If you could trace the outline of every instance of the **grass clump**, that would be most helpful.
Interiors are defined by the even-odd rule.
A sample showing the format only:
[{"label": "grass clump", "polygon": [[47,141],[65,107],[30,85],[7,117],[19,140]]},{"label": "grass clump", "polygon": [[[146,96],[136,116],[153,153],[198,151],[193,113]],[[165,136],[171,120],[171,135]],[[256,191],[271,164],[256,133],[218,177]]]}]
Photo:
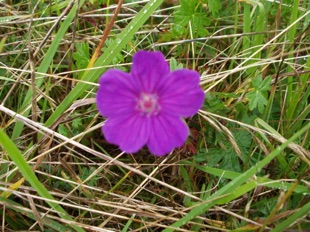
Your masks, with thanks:
[{"label": "grass clump", "polygon": [[[0,20],[1,39],[0,44],[0,115],[1,119],[0,142],[0,218],[2,231],[34,230],[51,231],[231,231],[280,231],[291,230],[304,231],[309,229],[309,139],[309,97],[310,93],[309,82],[309,36],[310,6],[307,1],[223,1],[217,0],[165,1],[161,0],[141,1],[81,1],[8,1],[1,3]],[[129,72],[133,54],[140,49],[163,51],[173,70],[183,67],[198,71],[201,75],[201,86],[206,94],[204,105],[197,116],[187,120],[191,134],[185,145],[166,156],[157,158],[144,149],[135,154],[125,154],[104,140],[100,129],[105,121],[98,114],[94,99],[98,86],[98,78],[107,69],[116,68]]]}]

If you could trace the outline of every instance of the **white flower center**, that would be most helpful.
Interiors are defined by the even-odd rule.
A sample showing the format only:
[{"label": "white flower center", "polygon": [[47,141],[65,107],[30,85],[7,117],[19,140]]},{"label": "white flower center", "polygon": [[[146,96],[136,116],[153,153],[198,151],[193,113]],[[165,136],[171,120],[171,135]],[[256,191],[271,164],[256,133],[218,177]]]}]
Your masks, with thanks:
[{"label": "white flower center", "polygon": [[159,112],[160,108],[159,104],[158,103],[158,98],[156,94],[145,93],[141,93],[140,97],[137,101],[137,107],[142,113],[147,115],[148,116],[154,114],[152,115],[156,115]]}]

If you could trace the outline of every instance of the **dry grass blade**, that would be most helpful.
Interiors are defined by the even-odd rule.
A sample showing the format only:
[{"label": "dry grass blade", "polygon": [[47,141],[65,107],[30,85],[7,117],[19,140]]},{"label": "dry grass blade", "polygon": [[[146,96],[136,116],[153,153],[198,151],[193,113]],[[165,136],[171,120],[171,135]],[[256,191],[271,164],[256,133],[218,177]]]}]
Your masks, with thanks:
[{"label": "dry grass blade", "polygon": [[27,198],[30,204],[30,206],[32,210],[36,220],[37,220],[37,222],[42,230],[44,229],[43,224],[43,223],[37,210],[34,202],[30,194],[28,193],[30,192],[26,192],[27,194]]}]

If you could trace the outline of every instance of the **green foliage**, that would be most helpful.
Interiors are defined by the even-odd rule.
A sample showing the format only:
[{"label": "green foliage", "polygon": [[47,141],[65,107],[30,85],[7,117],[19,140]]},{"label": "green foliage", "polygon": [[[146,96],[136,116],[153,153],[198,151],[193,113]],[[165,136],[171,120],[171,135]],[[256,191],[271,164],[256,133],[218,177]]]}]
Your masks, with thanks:
[{"label": "green foliage", "polygon": [[83,119],[78,116],[79,115],[74,115],[74,117],[71,123],[61,124],[59,125],[57,130],[58,132],[59,133],[67,137],[72,137],[84,131],[85,127],[83,124]]},{"label": "green foliage", "polygon": [[229,112],[229,108],[225,105],[224,99],[228,97],[234,97],[237,95],[233,94],[229,94],[212,92],[208,92],[205,96],[205,106],[208,110],[208,112],[215,113],[221,115],[225,115]]},{"label": "green foliage", "polygon": [[180,0],[180,6],[179,10],[175,13],[174,18],[175,16],[174,23],[179,26],[175,26],[175,28],[177,27],[181,28],[182,27],[188,27],[189,22],[192,26],[193,31],[195,35],[204,36],[208,33],[205,27],[210,25],[210,21],[206,16],[206,12],[203,8],[202,3],[198,0]]},{"label": "green foliage", "polygon": [[208,7],[210,11],[211,12],[213,17],[217,16],[219,12],[222,8],[223,4],[223,1],[219,0],[208,0]]},{"label": "green foliage", "polygon": [[80,43],[75,44],[76,50],[73,55],[73,57],[75,61],[75,65],[77,69],[84,69],[87,67],[90,60],[89,42],[82,42]]},{"label": "green foliage", "polygon": [[252,111],[257,108],[260,113],[263,113],[268,101],[267,96],[268,98],[268,91],[270,90],[271,86],[271,78],[270,76],[266,78],[263,80],[261,75],[257,76],[259,77],[253,78],[251,79],[253,88],[246,95],[246,96],[249,101],[249,109]]},{"label": "green foliage", "polygon": [[176,59],[173,57],[170,59],[170,69],[174,71],[175,70],[181,69],[183,68],[183,64],[182,63],[178,63]]},{"label": "green foliage", "polygon": [[82,119],[80,118],[76,118],[72,121],[72,125],[73,129],[77,130],[81,129],[82,124],[83,126]]},{"label": "green foliage", "polygon": [[[81,180],[83,181],[87,179],[89,178],[88,177],[94,173],[95,169],[94,167],[89,167],[91,168],[86,167],[82,167],[81,170]],[[97,186],[98,179],[99,180],[102,178],[98,175],[95,175],[97,176],[93,176],[90,180],[87,181],[87,183],[89,186],[93,186],[93,187]]]},{"label": "green foliage", "polygon": [[[111,62],[114,65],[120,64],[125,62],[126,60],[126,56],[123,54],[130,53],[131,49],[131,47],[127,44],[126,44],[123,49],[124,53],[119,53],[115,55]],[[113,46],[114,43],[118,41],[119,41],[118,37],[117,39],[108,39],[105,44],[105,45],[102,49],[103,53],[109,46]],[[120,66],[117,68],[124,71],[128,71],[128,69],[126,67]]]},{"label": "green foliage", "polygon": [[58,127],[57,132],[67,137],[69,137],[70,134],[68,129],[64,124],[60,124]]},{"label": "green foliage", "polygon": [[[242,165],[241,161],[246,161],[249,154],[249,149],[252,141],[251,137],[247,131],[238,131],[233,134],[236,141],[241,151],[240,157],[236,152],[232,145],[224,135],[220,135],[219,142],[220,140],[221,147],[215,147],[211,146],[208,150],[203,149],[193,158],[197,162],[206,162],[206,165],[210,167],[217,167],[224,170],[229,170],[237,172],[241,172],[242,168],[241,169]],[[219,136],[218,134],[215,135]]]}]

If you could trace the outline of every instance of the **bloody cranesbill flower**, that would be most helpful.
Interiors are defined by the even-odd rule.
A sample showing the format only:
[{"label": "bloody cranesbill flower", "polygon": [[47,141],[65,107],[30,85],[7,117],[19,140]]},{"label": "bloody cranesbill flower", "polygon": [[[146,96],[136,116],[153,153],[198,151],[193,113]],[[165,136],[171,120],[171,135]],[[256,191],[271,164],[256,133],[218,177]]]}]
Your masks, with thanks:
[{"label": "bloody cranesbill flower", "polygon": [[96,96],[97,106],[101,115],[108,118],[102,129],[107,141],[120,147],[120,149],[128,153],[135,153],[146,144],[151,153],[158,156],[164,155],[176,148],[182,146],[188,137],[189,130],[183,118],[193,116],[201,107],[204,100],[204,93],[199,86],[200,75],[197,72],[185,69],[170,71],[169,66],[161,52],[155,52],[139,51],[134,55],[132,68],[130,74],[113,68],[109,70],[101,76],[99,83],[100,85]]}]

